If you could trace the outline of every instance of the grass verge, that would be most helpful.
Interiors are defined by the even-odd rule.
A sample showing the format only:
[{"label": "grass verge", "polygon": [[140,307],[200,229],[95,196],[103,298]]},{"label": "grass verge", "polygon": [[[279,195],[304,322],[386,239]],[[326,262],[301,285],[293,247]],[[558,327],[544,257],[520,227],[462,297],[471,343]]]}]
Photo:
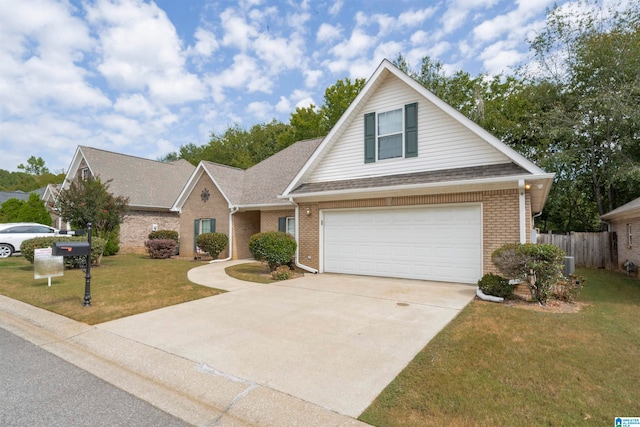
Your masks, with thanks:
[{"label": "grass verge", "polygon": [[640,305],[640,281],[615,272],[582,269],[577,272],[588,278],[579,300],[587,305],[580,312],[569,314],[541,312],[476,300],[470,303],[453,322],[434,338],[378,397],[361,416],[361,420],[376,426],[457,425],[613,425],[615,416],[640,416],[640,323],[638,316]]},{"label": "grass verge", "polygon": [[7,296],[88,324],[95,324],[201,298],[218,294],[224,291],[194,284],[187,279],[187,272],[200,264],[192,261],[170,259],[166,260],[155,260],[143,255],[119,255],[102,259],[102,266],[91,268],[91,307],[83,307],[85,287],[85,273],[80,270],[65,270],[64,276],[52,278],[52,286],[48,288],[46,279],[35,280],[33,274],[33,265],[20,256],[0,260],[0,293]]},{"label": "grass verge", "polygon": [[[279,282],[273,279],[268,265],[261,262],[247,262],[249,263],[238,264],[225,268],[225,273],[231,277],[241,280],[246,281],[264,284],[270,284]],[[297,268],[295,269],[294,278],[304,276],[304,271]]]}]

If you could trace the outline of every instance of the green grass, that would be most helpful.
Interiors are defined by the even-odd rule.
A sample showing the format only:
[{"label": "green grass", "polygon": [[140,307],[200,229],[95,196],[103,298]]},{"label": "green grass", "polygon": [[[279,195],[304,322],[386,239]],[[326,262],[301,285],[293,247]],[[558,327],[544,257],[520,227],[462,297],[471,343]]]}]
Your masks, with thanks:
[{"label": "green grass", "polygon": [[248,263],[238,264],[225,268],[226,274],[237,279],[252,282],[266,284],[275,282],[270,275],[270,271],[268,265],[260,262],[252,262]]},{"label": "green grass", "polygon": [[65,270],[64,276],[52,278],[52,287],[47,287],[47,279],[34,279],[33,265],[20,256],[0,260],[0,294],[28,303],[88,324],[96,324],[184,302],[218,294],[224,291],[194,284],[187,279],[187,271],[202,264],[200,263],[175,259],[155,260],[143,255],[119,255],[102,259],[102,266],[91,268],[91,307],[83,307],[85,288],[85,273],[79,269]]},{"label": "green grass", "polygon": [[481,301],[472,301],[458,317],[427,345],[391,384],[387,387],[361,416],[361,420],[376,426],[509,425],[613,425],[615,416],[640,416],[640,281],[618,273],[601,270],[578,270],[587,280],[579,300],[587,305],[577,313],[565,314],[541,312]]}]

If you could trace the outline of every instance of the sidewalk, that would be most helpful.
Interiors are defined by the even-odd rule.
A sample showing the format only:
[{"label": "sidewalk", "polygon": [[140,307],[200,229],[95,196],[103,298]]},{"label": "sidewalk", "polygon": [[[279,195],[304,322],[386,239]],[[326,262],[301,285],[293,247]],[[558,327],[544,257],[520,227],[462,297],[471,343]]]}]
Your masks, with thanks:
[{"label": "sidewalk", "polygon": [[[365,426],[366,424],[278,391],[219,372],[213,368],[102,330],[0,295],[0,326],[69,362],[114,385],[195,426]],[[230,278],[228,286],[244,286],[244,282],[238,282]]]}]

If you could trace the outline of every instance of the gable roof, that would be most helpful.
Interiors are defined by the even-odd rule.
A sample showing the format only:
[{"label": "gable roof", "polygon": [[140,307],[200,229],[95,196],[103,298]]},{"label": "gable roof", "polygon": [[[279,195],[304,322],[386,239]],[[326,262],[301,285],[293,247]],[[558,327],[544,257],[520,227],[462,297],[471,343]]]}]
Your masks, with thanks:
[{"label": "gable roof", "polygon": [[606,220],[622,219],[627,218],[635,217],[640,218],[640,197],[639,197],[601,216],[601,219]]},{"label": "gable roof", "polygon": [[92,175],[100,178],[103,183],[111,180],[108,189],[113,195],[129,197],[129,206],[133,208],[152,209],[170,209],[184,184],[192,173],[195,167],[185,160],[179,160],[175,162],[164,162],[137,157],[94,148],[86,146],[78,146],[63,185],[65,189],[77,175],[78,170],[84,160]]},{"label": "gable roof", "polygon": [[299,141],[295,143],[257,164],[245,170],[202,160],[182,190],[171,210],[180,211],[195,186],[203,174],[207,174],[227,201],[230,208],[246,209],[284,206],[291,205],[288,201],[278,197],[321,142],[322,138]]},{"label": "gable roof", "polygon": [[[347,128],[360,116],[365,105],[391,75],[412,89],[416,93],[474,135],[476,139],[488,145],[504,156],[506,164],[513,164],[518,168],[512,168],[513,174],[503,174],[493,177],[493,181],[513,182],[522,180],[531,185],[532,207],[537,213],[541,210],[548,195],[554,174],[548,174],[521,155],[449,105],[423,86],[385,59],[376,70],[355,99],[310,158],[283,192],[282,197],[296,196],[300,197],[304,194],[309,197],[311,191],[317,195],[316,190],[331,193],[337,191],[340,184],[331,185],[327,183],[315,185],[310,179],[314,171],[342,137]],[[396,180],[395,188],[399,189],[405,186],[414,186],[419,185],[436,187],[438,183],[451,186],[451,178],[459,175],[453,168],[449,172],[441,173],[438,181],[433,180],[438,175],[435,170],[431,175],[420,172],[411,176],[398,172],[398,178],[412,178],[407,181]],[[378,185],[385,187],[386,177],[380,176],[368,181],[368,192],[374,192]],[[362,180],[374,177],[355,177],[351,185],[352,189],[359,188]],[[475,179],[488,179],[481,174],[476,177],[468,176],[467,181]],[[422,182],[415,182],[416,177],[425,178]]]}]

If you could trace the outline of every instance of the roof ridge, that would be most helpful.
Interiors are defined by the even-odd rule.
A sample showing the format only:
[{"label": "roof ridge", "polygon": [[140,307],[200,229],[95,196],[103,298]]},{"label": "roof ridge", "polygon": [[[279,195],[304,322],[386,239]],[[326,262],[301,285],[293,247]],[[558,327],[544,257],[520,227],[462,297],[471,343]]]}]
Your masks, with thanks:
[{"label": "roof ridge", "polygon": [[172,165],[175,165],[177,161],[183,160],[185,159],[178,159],[175,161],[168,162],[146,158],[129,154],[112,151],[94,147],[89,146],[79,145],[80,149],[87,149],[98,151],[123,157],[127,157],[139,160],[142,160],[156,163]]}]

